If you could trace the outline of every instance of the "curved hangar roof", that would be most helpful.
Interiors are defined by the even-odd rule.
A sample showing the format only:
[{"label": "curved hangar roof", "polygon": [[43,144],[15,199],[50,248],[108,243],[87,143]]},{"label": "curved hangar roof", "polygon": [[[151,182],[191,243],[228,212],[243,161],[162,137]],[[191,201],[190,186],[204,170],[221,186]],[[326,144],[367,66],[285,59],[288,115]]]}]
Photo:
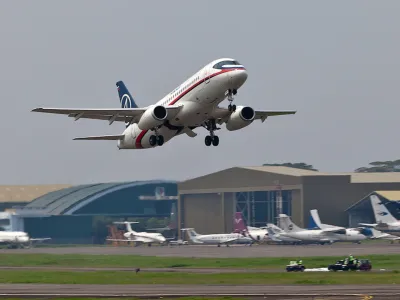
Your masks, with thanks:
[{"label": "curved hangar roof", "polygon": [[26,213],[54,215],[68,215],[72,214],[79,209],[100,198],[108,194],[127,188],[133,188],[148,185],[161,184],[175,184],[178,182],[172,181],[164,181],[161,180],[157,181],[139,181],[129,182],[107,183],[90,184],[74,186],[48,193],[35,199],[22,208],[18,213],[26,214]]}]

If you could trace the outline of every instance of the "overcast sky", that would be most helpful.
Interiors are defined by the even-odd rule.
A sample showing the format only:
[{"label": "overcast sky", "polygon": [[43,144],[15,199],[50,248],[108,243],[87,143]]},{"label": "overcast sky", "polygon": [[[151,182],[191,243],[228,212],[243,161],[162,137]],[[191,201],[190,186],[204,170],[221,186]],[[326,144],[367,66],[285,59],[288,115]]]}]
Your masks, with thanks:
[{"label": "overcast sky", "polygon": [[[79,183],[155,179],[186,179],[234,166],[252,166],[277,162],[306,162],[323,171],[332,172],[350,171],[376,160],[399,159],[400,59],[400,37],[399,1],[200,1],[14,1],[0,2],[0,81],[1,111],[0,184],[26,184]],[[141,150],[118,150],[115,141],[72,141],[75,136],[118,134],[124,130],[124,124],[92,120],[74,120],[65,116],[29,112],[36,107],[52,107],[101,108],[120,107],[115,82],[121,79],[125,82],[139,105],[146,106],[154,103],[210,61],[221,57],[234,57],[248,69],[249,77],[235,99],[237,105],[244,104],[260,110],[298,110],[296,115],[269,118],[265,123],[257,122],[238,132],[218,131],[221,143],[217,148],[204,146],[205,129],[197,129],[198,136],[194,139],[182,135],[155,149]]]}]

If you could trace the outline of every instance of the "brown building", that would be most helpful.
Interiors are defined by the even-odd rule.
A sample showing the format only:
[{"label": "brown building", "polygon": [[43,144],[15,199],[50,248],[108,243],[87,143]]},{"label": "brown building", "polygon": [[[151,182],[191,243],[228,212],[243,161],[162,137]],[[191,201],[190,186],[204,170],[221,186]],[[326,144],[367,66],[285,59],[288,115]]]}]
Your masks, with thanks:
[{"label": "brown building", "polygon": [[295,223],[301,226],[307,227],[310,209],[318,209],[321,219],[325,224],[348,226],[348,216],[346,211],[351,205],[374,191],[400,190],[400,173],[329,173],[275,166],[260,166],[258,167],[234,167],[182,182],[178,184],[179,199],[178,203],[179,219],[180,228],[187,227],[195,228],[197,232],[206,234],[213,233],[231,232],[233,228],[233,215],[237,210],[242,212],[249,226],[265,226],[266,222],[276,223],[276,218],[280,212],[290,215]]}]

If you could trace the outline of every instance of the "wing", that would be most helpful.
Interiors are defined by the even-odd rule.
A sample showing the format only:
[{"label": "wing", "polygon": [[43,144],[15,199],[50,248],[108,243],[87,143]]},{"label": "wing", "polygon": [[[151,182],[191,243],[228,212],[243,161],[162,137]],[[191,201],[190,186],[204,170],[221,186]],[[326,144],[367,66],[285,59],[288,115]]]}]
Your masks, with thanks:
[{"label": "wing", "polygon": [[34,241],[40,241],[51,240],[51,238],[32,238],[29,240]]},{"label": "wing", "polygon": [[122,140],[124,137],[124,135],[107,135],[103,136],[95,136],[83,137],[75,138],[72,140]]},{"label": "wing", "polygon": [[[89,119],[106,120],[110,122],[110,126],[114,121],[123,122],[138,122],[142,114],[146,111],[148,107],[143,108],[122,108],[100,109],[94,109],[84,108],[80,109],[74,108],[36,108],[31,111],[36,112],[46,113],[67,115],[77,120],[83,118]],[[167,111],[168,115],[168,119],[175,117],[177,113],[181,110],[182,106],[183,105],[173,106],[166,106]]]},{"label": "wing", "polygon": [[322,229],[321,228],[322,232],[327,233],[331,233],[344,234],[346,233],[346,229],[343,227],[330,227],[326,228]]},{"label": "wing", "polygon": [[[289,115],[294,114],[297,112],[295,111],[255,111],[255,120],[261,120],[261,122],[264,122],[268,117],[272,116]],[[216,119],[218,124],[222,125],[220,124],[227,122],[227,121],[229,117],[233,112],[228,110],[229,109],[217,107],[212,114],[212,117]]]},{"label": "wing", "polygon": [[373,228],[377,226],[379,224],[373,224],[363,223],[359,223],[360,226],[368,227],[369,228]]}]

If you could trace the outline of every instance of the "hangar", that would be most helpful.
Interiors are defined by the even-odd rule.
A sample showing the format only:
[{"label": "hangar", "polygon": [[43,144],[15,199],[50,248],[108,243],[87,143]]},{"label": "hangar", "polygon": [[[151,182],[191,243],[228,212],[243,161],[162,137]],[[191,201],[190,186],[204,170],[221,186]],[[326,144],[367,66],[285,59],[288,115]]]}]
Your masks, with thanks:
[{"label": "hangar", "polygon": [[367,195],[357,202],[350,206],[347,210],[349,218],[349,226],[354,227],[358,226],[358,223],[376,223],[372,208],[371,201],[371,196],[376,195],[394,217],[400,220],[400,191],[375,191]]},{"label": "hangar", "polygon": [[[23,206],[14,207],[13,219],[17,219],[14,230],[23,230],[33,237],[51,237],[53,243],[85,243],[102,242],[107,234],[107,226],[113,220],[121,220],[131,218],[156,218],[169,217],[173,205],[177,200],[177,183],[172,181],[153,180],[155,181],[144,181],[100,183],[65,187],[45,194],[35,199]],[[103,221],[100,233],[96,231],[95,223]],[[104,223],[105,218],[109,219]]]},{"label": "hangar", "polygon": [[276,218],[280,212],[290,215],[295,223],[306,228],[310,209],[318,209],[320,216],[324,223],[345,226],[349,225],[346,210],[350,205],[374,191],[380,191],[400,190],[400,173],[329,173],[278,166],[257,166],[255,167],[234,167],[182,182],[178,184],[179,197],[178,204],[178,221],[180,228],[187,227],[195,228],[197,232],[205,234],[209,233],[232,232],[233,226],[233,214],[238,211],[242,212],[249,226],[265,226],[266,222],[276,223]]}]

